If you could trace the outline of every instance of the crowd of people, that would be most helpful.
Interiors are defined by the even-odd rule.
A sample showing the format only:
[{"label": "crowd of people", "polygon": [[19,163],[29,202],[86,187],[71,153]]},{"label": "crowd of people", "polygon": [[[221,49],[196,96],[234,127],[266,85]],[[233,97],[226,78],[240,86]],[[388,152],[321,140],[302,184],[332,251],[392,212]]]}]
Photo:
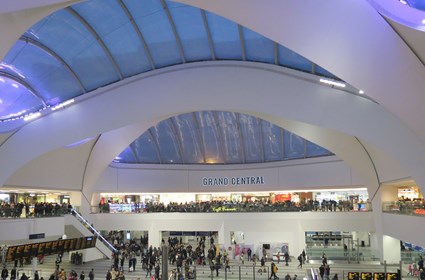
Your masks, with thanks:
[{"label": "crowd of people", "polygon": [[[165,204],[161,202],[135,203],[131,203],[131,210],[125,210],[135,213],[175,212],[181,212],[185,213],[196,212],[279,212],[290,211],[294,212],[305,211],[343,211],[362,210],[366,211],[371,209],[369,202],[362,202],[354,203],[349,200],[341,200],[337,201],[333,200],[323,200],[319,202],[318,200],[310,200],[302,202],[284,201],[278,201],[273,203],[270,201],[263,201],[259,200],[255,201],[244,201],[244,202],[221,200],[211,200],[213,201],[191,202],[180,203],[172,202]],[[117,206],[118,203],[108,202],[104,203],[99,203],[99,213],[111,213],[111,205]]]},{"label": "crowd of people", "polygon": [[72,205],[66,203],[62,204],[50,202],[38,202],[34,204],[30,204],[21,202],[17,203],[13,202],[8,203],[3,201],[0,205],[0,217],[5,218],[19,218],[24,216],[28,218],[29,217],[59,216],[70,213]]}]

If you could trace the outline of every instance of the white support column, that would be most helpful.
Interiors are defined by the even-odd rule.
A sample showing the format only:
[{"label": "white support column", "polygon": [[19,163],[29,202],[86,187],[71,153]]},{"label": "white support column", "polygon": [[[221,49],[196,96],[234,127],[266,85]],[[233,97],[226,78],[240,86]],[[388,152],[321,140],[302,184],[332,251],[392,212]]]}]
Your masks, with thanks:
[{"label": "white support column", "polygon": [[[382,264],[384,260],[389,261],[386,257],[385,252],[385,247],[388,246],[384,244],[384,238],[382,220],[382,202],[387,201],[392,201],[397,200],[397,187],[391,186],[386,186],[382,185],[379,189],[378,193],[377,193],[372,202],[373,213],[375,221],[376,232],[375,233],[376,239],[376,243],[374,242],[377,246],[376,250],[377,256]],[[388,243],[394,244],[390,241],[386,240],[387,244]],[[397,244],[398,251],[400,246]]]},{"label": "white support column", "polygon": [[161,233],[157,228],[153,222],[150,228],[149,227],[148,236],[148,245],[154,247],[160,247],[161,245]]},{"label": "white support column", "polygon": [[401,259],[400,240],[397,239],[384,234],[383,239],[383,257],[387,264],[397,264],[399,263]]}]

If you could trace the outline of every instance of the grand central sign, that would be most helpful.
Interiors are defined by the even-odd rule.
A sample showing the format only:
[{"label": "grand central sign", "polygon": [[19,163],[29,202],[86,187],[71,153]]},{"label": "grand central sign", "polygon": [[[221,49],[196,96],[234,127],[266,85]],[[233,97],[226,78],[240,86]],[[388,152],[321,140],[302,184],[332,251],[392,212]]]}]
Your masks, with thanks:
[{"label": "grand central sign", "polygon": [[227,186],[232,185],[230,186],[251,185],[261,185],[265,184],[265,181],[263,176],[246,176],[242,177],[206,177],[202,178],[202,186]]}]

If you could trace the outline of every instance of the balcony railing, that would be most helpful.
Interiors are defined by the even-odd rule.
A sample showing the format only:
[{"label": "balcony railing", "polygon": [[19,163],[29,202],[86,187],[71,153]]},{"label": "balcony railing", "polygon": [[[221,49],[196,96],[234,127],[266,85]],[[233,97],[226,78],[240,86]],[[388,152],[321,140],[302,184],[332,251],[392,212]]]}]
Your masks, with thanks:
[{"label": "balcony railing", "polygon": [[311,204],[279,203],[221,203],[210,202],[206,203],[197,203],[173,204],[165,206],[161,204],[152,204],[146,205],[134,204],[123,204],[107,203],[97,207],[91,207],[92,213],[124,213],[128,214],[145,213],[159,213],[163,212],[172,213],[202,213],[233,212],[237,213],[250,212],[305,212],[309,211],[320,212],[365,212],[372,211],[371,203],[360,203],[356,204],[342,203],[317,205]]},{"label": "balcony railing", "polygon": [[398,214],[405,215],[424,216],[425,218],[425,201],[421,200],[417,200],[419,201],[391,201],[383,202],[382,205],[382,211],[386,213]]}]

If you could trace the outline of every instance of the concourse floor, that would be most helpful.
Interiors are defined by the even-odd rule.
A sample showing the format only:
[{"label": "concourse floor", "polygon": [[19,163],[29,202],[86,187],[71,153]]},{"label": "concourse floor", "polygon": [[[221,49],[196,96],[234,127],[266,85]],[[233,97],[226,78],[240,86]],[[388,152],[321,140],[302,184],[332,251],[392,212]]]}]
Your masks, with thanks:
[{"label": "concourse floor", "polygon": [[[258,272],[259,266],[254,269],[252,262],[246,262],[243,265],[240,260],[231,260],[230,265],[231,267],[230,272],[225,273],[224,269],[220,269],[218,278],[215,270],[212,275],[209,266],[203,266],[201,265],[196,267],[196,279],[210,279],[214,280],[229,279],[250,279],[267,280],[269,276],[270,262],[266,262],[267,272],[263,273]],[[359,263],[335,262],[329,261],[331,278],[338,273],[338,280],[347,279],[348,272],[397,272],[399,265],[388,266],[386,271],[384,265],[376,263]],[[68,275],[71,270],[75,270],[79,276],[82,271],[85,271],[86,280],[88,280],[88,273],[93,267],[95,274],[95,280],[101,280],[105,279],[106,272],[111,266],[111,260],[105,259],[91,262],[80,265],[71,264],[68,260],[68,254],[64,254],[63,261],[60,265],[60,268],[64,268]],[[289,274],[293,280],[295,275],[297,275],[297,280],[302,280],[312,268],[317,269],[321,266],[319,262],[304,264],[302,269],[298,268],[298,262],[290,262],[288,266],[281,262],[277,263],[278,269],[277,276],[282,280],[284,280],[286,275]],[[55,265],[55,257],[46,257],[45,262],[36,266],[40,276],[47,280],[54,271]],[[146,277],[146,271],[143,271],[139,256],[135,272],[129,272],[125,266],[125,280],[149,279],[151,277]],[[24,268],[17,268],[20,275],[24,272],[28,276],[32,275],[33,265],[24,265]],[[417,279],[417,277],[407,277],[407,265],[403,264],[402,279]],[[10,270],[14,263],[8,263],[6,267]],[[172,269],[177,268],[169,264],[169,276]]]}]

